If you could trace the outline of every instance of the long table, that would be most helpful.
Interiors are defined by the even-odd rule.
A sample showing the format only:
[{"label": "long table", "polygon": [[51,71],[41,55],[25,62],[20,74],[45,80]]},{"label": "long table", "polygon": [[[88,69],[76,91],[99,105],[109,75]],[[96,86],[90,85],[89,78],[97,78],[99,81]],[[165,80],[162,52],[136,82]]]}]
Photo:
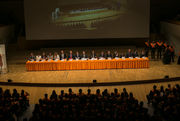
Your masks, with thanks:
[{"label": "long table", "polygon": [[149,59],[147,58],[135,58],[133,59],[128,58],[124,59],[120,59],[104,60],[81,60],[63,61],[48,61],[40,62],[32,61],[34,62],[28,61],[26,63],[26,67],[27,71],[44,71],[61,70],[78,70],[101,69],[128,69],[145,68],[149,68]]}]

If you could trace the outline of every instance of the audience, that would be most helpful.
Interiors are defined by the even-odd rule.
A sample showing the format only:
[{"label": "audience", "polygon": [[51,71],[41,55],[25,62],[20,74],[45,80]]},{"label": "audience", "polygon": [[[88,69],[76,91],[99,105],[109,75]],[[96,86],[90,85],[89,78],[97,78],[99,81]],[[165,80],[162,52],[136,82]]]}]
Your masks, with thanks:
[{"label": "audience", "polygon": [[24,111],[28,108],[29,104],[28,96],[29,94],[23,90],[22,90],[20,94],[18,93],[16,89],[13,89],[13,93],[11,94],[9,89],[7,89],[4,91],[1,87],[0,89],[0,120],[3,121],[13,121],[18,120],[18,117],[22,115]]},{"label": "audience", "polygon": [[158,88],[155,86],[153,88],[147,96],[148,102],[148,104],[152,104],[152,105],[154,108],[154,113],[153,118],[154,118],[159,121],[161,120],[166,121],[176,121],[180,120],[179,113],[180,115],[180,86],[178,84],[174,87],[171,87],[170,83],[168,86],[168,88],[164,89],[163,85],[162,87],[161,85],[160,89],[156,89]]},{"label": "audience", "polygon": [[[81,88],[78,93],[74,93],[70,87],[67,94],[63,91],[65,90],[61,90],[59,95],[54,89],[49,97],[48,94],[44,94],[44,98],[40,99],[38,104],[36,104],[34,109],[33,114],[29,121],[49,121],[72,120],[76,120],[74,121],[83,120],[117,120],[124,121],[122,120],[129,121],[176,121],[180,120],[179,113],[180,115],[180,86],[178,83],[174,88],[169,84],[167,88],[164,88],[162,85],[159,89],[154,84],[153,88],[147,96],[148,104],[152,104],[154,112],[151,117],[148,113],[148,109],[144,107],[144,103],[137,100],[133,95],[133,93],[128,93],[125,87],[122,91],[123,92],[119,92],[117,88],[114,89],[114,92],[110,93],[107,89],[101,92],[101,90],[97,89],[95,94],[92,94],[90,89],[88,89],[86,95]],[[15,88],[11,94],[9,89],[4,90],[0,87],[0,120],[5,121],[16,121],[20,117],[29,106],[29,102],[28,98],[29,94],[23,90],[19,94]],[[23,121],[28,121],[28,119],[24,117]]]},{"label": "audience", "polygon": [[75,94],[70,88],[68,93],[64,93],[63,89],[62,91],[61,89],[61,94],[59,96],[54,90],[50,96],[48,98],[48,94],[45,94],[45,95],[43,99],[39,99],[39,104],[36,104],[33,112],[33,116],[30,119],[30,121],[50,121],[71,120],[122,120],[131,121],[136,119],[138,121],[149,121],[150,117],[147,112],[149,110],[143,107],[143,102],[138,102],[138,100],[134,98],[133,93],[128,93],[124,87],[122,94],[118,92],[118,89],[114,89],[114,93],[109,93],[107,89],[105,89],[101,94],[101,90],[99,89],[96,90],[96,94],[91,94],[91,90],[89,88],[87,91],[87,95],[83,93],[82,89],[79,89],[79,93]]}]

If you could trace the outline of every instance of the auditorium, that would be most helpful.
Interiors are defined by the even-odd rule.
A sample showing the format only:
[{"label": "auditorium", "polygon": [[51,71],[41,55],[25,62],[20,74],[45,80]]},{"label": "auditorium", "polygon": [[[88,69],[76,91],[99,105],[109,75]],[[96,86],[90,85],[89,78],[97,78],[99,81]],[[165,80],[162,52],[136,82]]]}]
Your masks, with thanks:
[{"label": "auditorium", "polygon": [[0,0],[0,121],[58,121],[73,120],[78,121],[82,120],[86,121],[101,120],[138,121],[176,121],[180,120],[180,41],[180,0],[169,0]]}]

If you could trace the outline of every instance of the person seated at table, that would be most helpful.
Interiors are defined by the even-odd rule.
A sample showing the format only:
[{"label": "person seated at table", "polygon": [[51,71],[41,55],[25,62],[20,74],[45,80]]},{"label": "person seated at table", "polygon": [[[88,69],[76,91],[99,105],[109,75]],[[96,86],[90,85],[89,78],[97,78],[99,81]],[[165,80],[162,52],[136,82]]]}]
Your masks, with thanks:
[{"label": "person seated at table", "polygon": [[113,57],[115,58],[119,58],[119,53],[116,51],[115,50]]},{"label": "person seated at table", "polygon": [[126,58],[126,55],[123,53],[121,53],[120,56],[120,58]]},{"label": "person seated at table", "polygon": [[49,55],[47,57],[48,60],[53,60],[53,56],[52,53],[49,53]]},{"label": "person seated at table", "polygon": [[139,55],[137,51],[138,50],[134,50],[133,55],[134,59],[135,57],[139,57]]},{"label": "person seated at table", "polygon": [[105,55],[103,51],[102,51],[99,57],[99,59],[105,59]]},{"label": "person seated at table", "polygon": [[60,59],[61,60],[62,60],[66,59],[66,55],[63,50],[61,50]]},{"label": "person seated at table", "polygon": [[60,58],[57,52],[55,52],[54,55],[53,60],[57,60],[56,61],[60,59]]},{"label": "person seated at table", "polygon": [[77,50],[75,57],[76,61],[77,60],[81,59],[81,57],[78,51]]},{"label": "person seated at table", "polygon": [[133,55],[131,49],[128,49],[128,52],[126,54],[126,58],[133,57]]},{"label": "person seated at table", "polygon": [[110,51],[107,51],[106,58],[108,59],[112,59],[112,55]]},{"label": "person seated at table", "polygon": [[36,55],[36,61],[41,61],[41,55]]},{"label": "person seated at table", "polygon": [[45,52],[43,52],[41,56],[41,60],[47,60],[47,57]]},{"label": "person seated at table", "polygon": [[140,56],[140,58],[147,56],[146,55],[144,50],[142,50]]},{"label": "person seated at table", "polygon": [[68,58],[68,60],[73,60],[74,58],[74,54],[73,56],[72,50],[70,50]]},{"label": "person seated at table", "polygon": [[36,59],[36,58],[33,53],[30,53],[30,57],[27,59],[30,61],[35,61]]},{"label": "person seated at table", "polygon": [[81,59],[87,59],[88,57],[85,52],[84,50],[82,53]]},{"label": "person seated at table", "polygon": [[94,50],[92,50],[91,57],[91,59],[97,58],[97,57]]}]

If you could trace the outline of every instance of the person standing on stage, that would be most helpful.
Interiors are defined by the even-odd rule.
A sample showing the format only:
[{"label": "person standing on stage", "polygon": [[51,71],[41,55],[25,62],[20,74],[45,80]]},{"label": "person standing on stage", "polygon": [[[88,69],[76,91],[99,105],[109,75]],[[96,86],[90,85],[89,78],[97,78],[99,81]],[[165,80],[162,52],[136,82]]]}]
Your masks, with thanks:
[{"label": "person standing on stage", "polygon": [[175,51],[173,46],[169,46],[169,49],[171,53],[171,62],[174,62]]},{"label": "person standing on stage", "polygon": [[36,59],[36,58],[33,53],[30,53],[30,57],[27,59],[30,61],[35,61]]},{"label": "person standing on stage", "polygon": [[3,62],[2,59],[2,55],[0,53],[0,73],[2,73]]},{"label": "person standing on stage", "polygon": [[97,58],[97,57],[94,50],[92,50],[91,57],[92,58]]},{"label": "person standing on stage", "polygon": [[133,57],[133,55],[130,48],[129,50],[128,48],[128,52],[126,54],[126,58]]},{"label": "person standing on stage", "polygon": [[168,46],[167,42],[164,42],[163,45],[163,52],[165,52],[165,51]]},{"label": "person standing on stage", "polygon": [[81,57],[78,51],[77,50],[75,57],[76,61],[77,60],[81,59]]},{"label": "person standing on stage", "polygon": [[73,60],[74,58],[74,56],[71,49],[69,52],[68,60]]},{"label": "person standing on stage", "polygon": [[145,43],[145,56],[148,57],[149,55],[150,43],[148,39]]},{"label": "person standing on stage", "polygon": [[157,50],[158,48],[157,55],[157,59],[161,59],[163,46],[163,43],[160,39],[157,43]]},{"label": "person standing on stage", "polygon": [[62,60],[66,59],[66,55],[62,49],[60,55],[60,60]]},{"label": "person standing on stage", "polygon": [[155,56],[156,44],[154,40],[150,45],[151,45],[151,58],[154,59],[155,59]]},{"label": "person standing on stage", "polygon": [[106,57],[107,59],[110,58],[108,59],[112,58],[112,55],[110,51],[107,51]]},{"label": "person standing on stage", "polygon": [[179,51],[179,55],[177,64],[180,64],[180,53]]},{"label": "person standing on stage", "polygon": [[163,63],[166,64],[170,64],[171,60],[171,53],[168,45],[167,48],[165,50],[163,57]]}]

